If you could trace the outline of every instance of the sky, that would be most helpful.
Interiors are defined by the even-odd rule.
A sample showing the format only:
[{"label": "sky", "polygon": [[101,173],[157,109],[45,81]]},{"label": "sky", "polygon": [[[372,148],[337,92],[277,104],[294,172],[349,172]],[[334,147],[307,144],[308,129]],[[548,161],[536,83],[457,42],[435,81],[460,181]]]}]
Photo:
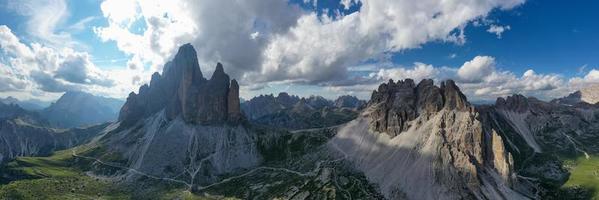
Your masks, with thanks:
[{"label": "sky", "polygon": [[180,45],[191,43],[196,49],[202,72],[207,76],[211,75],[217,62],[223,63],[226,72],[241,84],[240,94],[245,100],[257,95],[284,92],[301,96],[320,95],[331,99],[341,95],[350,94],[366,100],[381,82],[410,78],[417,81],[427,78],[438,82],[448,79],[454,79],[471,101],[492,101],[498,97],[514,94],[522,94],[546,100],[563,96],[588,85],[599,83],[599,1],[587,0],[557,1],[525,0],[290,0],[201,0],[165,0],[0,0],[0,97],[12,96],[23,100],[34,99],[53,101],[67,91],[77,90],[114,98],[124,98],[131,92],[148,82],[153,72],[161,72],[164,63],[171,59]]}]

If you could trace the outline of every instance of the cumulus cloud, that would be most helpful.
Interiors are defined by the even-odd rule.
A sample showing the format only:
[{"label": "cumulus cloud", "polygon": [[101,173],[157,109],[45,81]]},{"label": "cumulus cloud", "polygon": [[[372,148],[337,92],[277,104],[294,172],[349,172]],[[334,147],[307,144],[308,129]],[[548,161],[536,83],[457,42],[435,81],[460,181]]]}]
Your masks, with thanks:
[{"label": "cumulus cloud", "polygon": [[498,39],[501,39],[502,37],[503,32],[504,32],[511,29],[511,27],[509,25],[505,26],[496,25],[492,24],[492,26],[491,24],[488,30],[487,28],[487,32],[492,33],[496,35]]},{"label": "cumulus cloud", "polygon": [[[547,100],[564,96],[583,87],[584,83],[599,83],[599,70],[594,69],[590,71],[584,77],[576,77],[568,79],[558,74],[540,74],[530,69],[519,75],[511,71],[498,69],[497,64],[494,57],[488,56],[477,56],[458,67],[438,66],[421,63],[416,63],[412,66],[385,66],[366,76],[370,78],[368,81],[358,82],[354,85],[346,85],[328,86],[327,89],[338,94],[353,92],[362,98],[368,99],[372,90],[377,88],[378,84],[388,81],[389,79],[398,80],[409,78],[413,79],[417,82],[423,79],[433,79],[438,83],[449,78],[455,80],[465,94],[472,100],[493,100],[499,97],[515,94],[521,94],[536,97]],[[369,71],[374,66],[368,65]]]},{"label": "cumulus cloud", "polygon": [[264,59],[261,72],[247,75],[253,80],[291,79],[312,82],[319,82],[345,78],[346,72],[345,66],[354,64],[369,59],[377,57],[387,52],[397,52],[405,49],[416,48],[429,41],[445,41],[463,43],[465,39],[464,28],[469,22],[486,16],[488,12],[495,8],[509,9],[521,3],[521,1],[491,1],[479,2],[433,1],[374,1],[363,1],[359,12],[355,12],[348,15],[333,19],[325,16],[318,16],[313,13],[304,15],[298,19],[298,24],[287,33],[283,35],[276,35],[264,52]]},{"label": "cumulus cloud", "polygon": [[582,77],[575,77],[569,80],[569,84],[573,86],[573,88],[578,89],[584,88],[589,85],[594,84],[599,84],[599,69],[590,69],[587,74]]},{"label": "cumulus cloud", "polygon": [[[423,44],[432,41],[442,41],[462,44],[466,39],[464,28],[471,22],[485,17],[493,9],[510,9],[521,4],[525,0],[453,1],[428,0],[415,2],[407,1],[372,0],[368,1],[346,0],[339,2],[343,10],[355,5],[360,5],[359,11],[345,15],[338,13],[334,16],[320,15],[313,11],[303,11],[292,3],[277,0],[221,1],[189,1],[179,0],[167,3],[152,0],[148,1],[127,1],[127,6],[120,7],[110,6],[122,1],[107,0],[102,3],[102,10],[109,26],[94,28],[103,41],[115,41],[120,50],[145,64],[151,65],[153,70],[159,71],[166,60],[174,53],[179,45],[190,42],[195,46],[204,72],[211,73],[215,62],[222,62],[227,70],[233,77],[242,79],[242,83],[259,84],[274,81],[282,81],[320,85],[328,85],[349,79],[347,67],[358,64],[366,60],[381,58],[386,54],[419,47]],[[140,21],[147,27],[141,33],[130,26]]]},{"label": "cumulus cloud", "polygon": [[590,82],[599,82],[599,70],[595,69],[591,69],[593,70],[590,70],[588,74],[584,77],[584,80]]},{"label": "cumulus cloud", "polygon": [[[90,54],[83,52],[79,52],[67,47],[59,48],[47,46],[34,42],[29,44],[23,43],[7,26],[3,25],[0,28],[0,48],[3,58],[0,63],[0,86],[0,91],[20,92],[27,96],[38,94],[40,95],[53,96],[44,92],[57,93],[74,90],[82,90],[90,92],[101,93],[105,95],[116,96],[119,95],[111,91],[117,84],[118,79],[111,79],[115,73],[101,70],[91,62]],[[120,87],[125,87],[130,85],[117,86]]]},{"label": "cumulus cloud", "polygon": [[[287,31],[290,26],[294,25],[301,12],[300,7],[289,5],[286,1],[272,0],[262,0],[240,1],[229,0],[217,1],[171,1],[167,2],[154,0],[144,1],[128,1],[129,6],[117,9],[120,0],[107,0],[102,3],[102,10],[109,26],[103,27],[96,27],[95,31],[103,41],[115,41],[119,49],[132,57],[130,63],[142,63],[152,66],[152,70],[160,71],[163,65],[176,51],[179,46],[186,43],[192,43],[198,53],[204,73],[210,75],[217,61],[224,64],[227,72],[238,78],[244,72],[258,69],[260,65],[261,53],[269,40],[270,35]],[[135,22],[142,22],[146,28],[141,33],[130,26]]]},{"label": "cumulus cloud", "polygon": [[481,81],[495,71],[495,58],[488,56],[476,56],[473,60],[465,62],[458,70],[457,74],[460,79],[466,82],[479,82]]},{"label": "cumulus cloud", "polygon": [[370,77],[375,77],[379,80],[386,80],[390,79],[397,80],[401,80],[409,78],[418,81],[424,79],[430,79],[435,78],[439,76],[440,70],[436,68],[431,65],[422,63],[414,63],[414,66],[411,68],[403,68],[403,67],[387,69],[381,69],[376,73],[370,74]]}]

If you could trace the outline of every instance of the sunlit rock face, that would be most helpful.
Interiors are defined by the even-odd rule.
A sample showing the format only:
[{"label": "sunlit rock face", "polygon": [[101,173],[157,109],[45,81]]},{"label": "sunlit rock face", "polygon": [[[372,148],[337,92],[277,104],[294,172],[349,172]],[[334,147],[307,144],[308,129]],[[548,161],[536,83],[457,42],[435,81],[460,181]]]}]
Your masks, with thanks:
[{"label": "sunlit rock face", "polygon": [[391,80],[387,83],[381,84],[377,90],[373,92],[369,105],[372,109],[372,122],[371,126],[377,131],[386,133],[393,137],[410,128],[409,122],[422,115],[426,116],[439,111],[444,108],[451,110],[455,109],[462,111],[469,109],[469,104],[464,96],[454,82],[450,80],[441,83],[440,87],[435,86],[432,80],[423,80],[417,86],[411,78],[404,81],[399,81],[396,83]]},{"label": "sunlit rock face", "polygon": [[373,94],[368,106],[357,119],[340,128],[337,134],[329,143],[330,150],[350,159],[356,168],[365,173],[369,180],[377,184],[384,195],[391,199],[521,199],[526,198],[511,188],[516,183],[512,156],[505,148],[504,143],[500,135],[493,130],[486,130],[479,119],[479,114],[470,104],[452,80],[446,81],[437,86],[430,80],[423,80],[417,85],[410,79],[382,84]]},{"label": "sunlit rock face", "polygon": [[583,104],[595,104],[599,103],[599,85],[591,85],[582,89],[574,92],[565,97],[555,99],[550,102],[555,103],[573,106]]},{"label": "sunlit rock face", "polygon": [[[505,98],[498,98],[494,105],[480,106],[477,109],[487,130],[497,130],[502,136],[506,148],[513,156],[519,175],[544,181],[544,184],[563,185],[568,179],[569,173],[563,161],[563,157],[579,157],[583,159],[599,153],[599,106],[581,101],[582,92],[576,92],[566,97],[557,99],[547,102],[531,97],[516,94]],[[541,194],[552,190],[554,188],[544,188],[544,185],[532,183],[529,191],[540,191],[532,193]],[[543,196],[535,196],[539,198]]]}]

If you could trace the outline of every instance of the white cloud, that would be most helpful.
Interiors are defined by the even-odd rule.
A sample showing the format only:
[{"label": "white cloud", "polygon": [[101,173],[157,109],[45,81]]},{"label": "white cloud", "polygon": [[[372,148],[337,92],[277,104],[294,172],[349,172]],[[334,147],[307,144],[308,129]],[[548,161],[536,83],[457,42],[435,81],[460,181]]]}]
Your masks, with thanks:
[{"label": "white cloud", "polygon": [[498,39],[501,39],[502,37],[503,32],[504,32],[511,29],[511,27],[509,25],[505,26],[496,25],[492,24],[492,26],[491,24],[488,30],[487,28],[487,32],[492,33],[496,35]]},{"label": "white cloud", "polygon": [[592,69],[583,77],[575,77],[570,79],[569,82],[569,83],[574,89],[579,90],[579,89],[587,87],[588,85],[595,84],[599,84],[599,69]]},{"label": "white cloud", "polygon": [[25,0],[21,1],[7,1],[7,8],[22,16],[28,17],[25,23],[25,27],[28,34],[48,46],[62,47],[67,46],[71,47],[76,46],[81,46],[82,44],[72,39],[70,33],[65,31],[57,31],[57,27],[62,25],[70,14],[65,0]]},{"label": "white cloud", "polygon": [[[226,70],[235,77],[239,77],[246,71],[257,70],[260,65],[261,53],[267,42],[270,34],[286,31],[296,20],[300,13],[299,7],[288,5],[286,1],[272,0],[263,0],[241,1],[230,0],[216,1],[190,1],[178,0],[166,2],[157,0],[135,1],[136,9],[117,9],[110,5],[118,1],[107,0],[102,3],[102,10],[109,23],[107,27],[96,27],[95,31],[103,41],[115,41],[120,50],[137,59],[136,63],[142,63],[150,65],[153,71],[160,71],[163,65],[176,51],[179,46],[186,43],[192,43],[198,53],[204,73],[209,75],[212,71],[216,62],[222,62],[225,66]],[[147,28],[141,33],[135,30],[130,30],[130,24],[136,20],[141,20]]]},{"label": "white cloud", "polygon": [[409,69],[400,67],[401,68],[381,69],[376,73],[370,74],[370,77],[375,77],[379,80],[387,80],[391,79],[396,80],[401,80],[409,78],[414,80],[418,82],[423,79],[431,79],[439,77],[440,70],[430,65],[422,63],[414,63],[413,67]]},{"label": "white cloud", "polygon": [[[378,59],[386,54],[419,47],[423,44],[432,41],[442,41],[462,44],[466,39],[464,28],[471,22],[485,17],[493,9],[509,9],[521,4],[525,0],[453,1],[427,0],[423,1],[355,0],[345,0],[340,3],[345,9],[352,5],[361,4],[359,11],[347,15],[319,16],[313,12],[303,12],[296,6],[285,1],[273,0],[259,0],[237,1],[232,0],[212,1],[191,1],[179,0],[167,3],[153,0],[145,1],[127,1],[130,6],[117,7],[110,5],[117,1],[107,0],[102,3],[102,10],[109,23],[107,27],[96,27],[96,33],[105,41],[116,41],[120,50],[139,59],[142,63],[151,65],[153,70],[159,70],[180,45],[191,42],[196,48],[205,75],[211,73],[216,62],[222,62],[227,70],[233,77],[242,79],[240,83],[257,84],[273,81],[284,81],[324,85],[348,79],[347,66],[352,66],[369,59]],[[131,29],[130,24],[142,19],[147,28],[141,33]],[[317,1],[303,1],[313,3]]]},{"label": "white cloud", "polygon": [[589,82],[599,82],[599,70],[595,69],[591,69],[593,70],[590,70],[588,74],[584,77],[585,80]]},{"label": "white cloud", "polygon": [[465,42],[464,28],[469,22],[484,17],[494,8],[510,9],[523,1],[484,1],[468,2],[446,1],[395,1],[373,0],[371,1],[361,1],[362,5],[360,11],[333,19],[326,16],[318,16],[313,13],[304,15],[298,19],[298,23],[288,33],[275,35],[264,52],[261,71],[247,74],[247,80],[267,81],[287,79],[303,82],[318,83],[346,78],[346,66],[356,64],[365,60],[375,58],[387,52],[394,52],[417,47],[430,41],[446,41],[460,43]]},{"label": "white cloud", "polygon": [[[599,70],[592,70],[584,77],[576,77],[569,80],[557,74],[540,74],[532,70],[527,70],[520,76],[510,71],[495,69],[495,58],[488,56],[476,56],[472,60],[466,61],[461,67],[448,67],[444,66],[436,67],[430,64],[416,63],[412,66],[408,67],[398,66],[386,67],[368,75],[368,79],[362,81],[358,81],[353,85],[343,85],[329,86],[325,89],[338,94],[353,92],[362,98],[369,98],[371,91],[377,87],[380,83],[388,81],[389,79],[398,80],[409,78],[413,79],[417,82],[423,79],[433,79],[438,83],[443,80],[452,79],[456,81],[463,92],[467,95],[470,100],[494,100],[499,97],[515,94],[521,94],[535,97],[546,100],[564,96],[571,92],[580,88],[581,83],[588,83],[592,81],[599,81]],[[368,65],[369,70],[374,67]]]},{"label": "white cloud", "polygon": [[0,26],[0,48],[7,53],[12,55],[14,56],[27,57],[31,57],[32,53],[28,47],[20,42],[19,40],[12,32],[8,27],[3,25],[4,26]]},{"label": "white cloud", "polygon": [[356,4],[357,4],[358,0],[341,0],[341,5],[343,5],[344,9],[347,10],[352,6]]},{"label": "white cloud", "polygon": [[102,3],[100,7],[103,13],[104,17],[108,18],[111,23],[116,23],[120,25],[125,25],[126,27],[130,27],[132,23],[140,17],[139,8],[138,3],[134,0],[107,0]]},{"label": "white cloud", "polygon": [[468,82],[479,82],[481,81],[495,71],[495,58],[488,56],[476,56],[473,60],[465,62],[458,70],[458,77],[462,80]]},{"label": "white cloud", "polygon": [[124,72],[121,70],[115,70],[105,71],[98,68],[91,62],[91,58],[89,54],[84,52],[79,52],[67,47],[60,48],[43,45],[35,42],[28,44],[22,43],[7,26],[3,25],[0,28],[0,48],[3,53],[3,58],[0,63],[0,91],[10,93],[23,99],[27,99],[35,96],[35,98],[47,100],[55,98],[59,93],[72,90],[80,90],[108,96],[119,97],[124,97],[128,92],[139,86],[125,83],[122,78],[126,76],[132,76],[140,73],[130,70]]}]

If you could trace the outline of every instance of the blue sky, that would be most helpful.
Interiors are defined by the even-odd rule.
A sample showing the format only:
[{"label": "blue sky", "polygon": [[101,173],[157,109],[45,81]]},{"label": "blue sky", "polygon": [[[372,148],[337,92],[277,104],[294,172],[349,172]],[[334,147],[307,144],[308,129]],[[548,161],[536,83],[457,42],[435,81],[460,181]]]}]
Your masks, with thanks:
[{"label": "blue sky", "polygon": [[[371,89],[388,78],[431,78],[438,81],[448,78],[457,79],[471,99],[489,100],[514,93],[521,93],[546,99],[564,95],[585,85],[599,81],[599,15],[599,2],[590,0],[556,1],[490,0],[479,5],[459,5],[449,10],[445,8],[457,5],[440,5],[435,1],[422,1],[423,6],[411,1],[361,0],[335,1],[293,0],[289,2],[276,0],[239,2],[233,1],[218,1],[188,2],[184,0],[172,1],[108,1],[91,0],[71,1],[50,0],[46,1],[0,1],[0,25],[6,26],[5,35],[14,35],[20,43],[31,49],[37,67],[23,67],[23,57],[33,56],[10,54],[11,41],[4,37],[0,62],[6,73],[0,79],[6,86],[0,88],[0,97],[12,96],[53,100],[66,90],[82,90],[100,95],[121,98],[147,81],[152,71],[160,71],[164,62],[171,58],[178,45],[191,42],[198,51],[200,63],[205,74],[210,74],[215,62],[223,62],[230,75],[241,80],[243,97],[247,98],[264,93],[276,93],[284,91],[303,96],[314,94],[329,98],[348,93],[367,99]],[[48,16],[56,16],[56,20],[38,20],[46,18],[33,11],[40,10]],[[477,9],[474,13],[460,17],[459,12],[470,8]],[[49,48],[52,52],[37,50],[34,44]],[[418,21],[409,17],[433,14]],[[502,33],[492,33],[491,27],[503,29]],[[38,63],[53,63],[57,66],[44,66]],[[67,68],[77,72],[63,74]],[[379,15],[387,17],[387,21],[380,21]],[[46,58],[53,56],[57,58],[51,62]],[[50,27],[39,32],[37,27]]]}]

